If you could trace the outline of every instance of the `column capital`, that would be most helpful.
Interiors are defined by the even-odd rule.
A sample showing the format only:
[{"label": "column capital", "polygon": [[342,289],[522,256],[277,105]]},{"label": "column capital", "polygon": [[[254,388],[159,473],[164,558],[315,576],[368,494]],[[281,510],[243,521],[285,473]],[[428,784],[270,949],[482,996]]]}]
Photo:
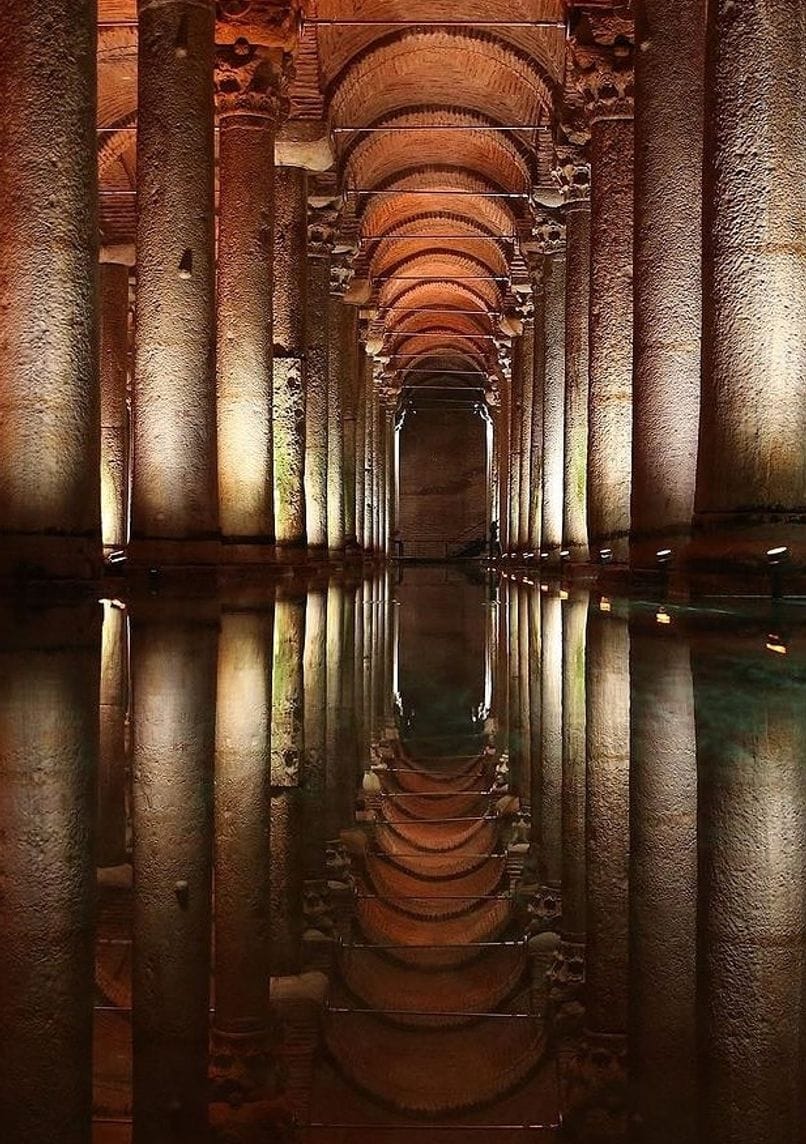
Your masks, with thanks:
[{"label": "column capital", "polygon": [[219,42],[232,42],[244,37],[292,53],[298,45],[304,17],[303,0],[216,0],[216,37]]},{"label": "column capital", "polygon": [[538,216],[533,229],[533,245],[537,253],[546,257],[564,256],[566,247],[566,229],[565,224],[548,215]]},{"label": "column capital", "polygon": [[552,174],[553,181],[563,197],[565,209],[571,209],[590,203],[591,167],[584,148],[578,145],[569,143],[555,146],[555,164]]},{"label": "column capital", "polygon": [[337,254],[332,255],[330,269],[330,295],[343,298],[351,286],[354,277],[355,271],[352,261],[355,251],[342,251]]},{"label": "column capital", "polygon": [[256,116],[278,122],[287,116],[289,109],[288,86],[293,74],[290,56],[280,48],[254,44],[243,37],[232,43],[217,45],[216,52],[215,89],[217,110],[220,117],[240,115]]},{"label": "column capital", "polygon": [[336,233],[340,211],[338,200],[333,199],[321,204],[319,200],[308,200],[308,257],[325,259],[330,257],[335,243]]},{"label": "column capital", "polygon": [[592,123],[608,119],[631,119],[634,113],[634,20],[622,15],[591,13],[579,26],[572,40],[571,64],[573,84],[581,96]]}]

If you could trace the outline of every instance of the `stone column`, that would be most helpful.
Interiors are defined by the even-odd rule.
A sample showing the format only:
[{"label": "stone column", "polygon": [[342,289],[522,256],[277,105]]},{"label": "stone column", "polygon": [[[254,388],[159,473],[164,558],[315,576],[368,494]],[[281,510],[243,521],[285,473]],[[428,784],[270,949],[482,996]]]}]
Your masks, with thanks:
[{"label": "stone column", "polygon": [[133,556],[182,559],[188,557],[187,541],[194,541],[193,554],[209,558],[214,551],[208,543],[218,536],[216,445],[214,299],[215,295],[214,140],[214,5],[211,0],[168,0],[157,4],[139,0],[137,172],[138,202],[137,245],[137,298],[134,399]]},{"label": "stone column", "polygon": [[369,369],[369,361],[364,348],[363,333],[359,332],[358,336],[359,340],[356,349],[356,383],[357,389],[356,402],[355,447],[355,530],[356,542],[360,549],[364,547],[366,453],[366,401],[367,373]]},{"label": "stone column", "polygon": [[158,606],[165,611],[140,616],[136,611],[132,620],[134,889],[132,997],[133,1071],[133,1141],[138,1144],[203,1138],[207,1123],[212,849],[217,634],[214,611],[183,611],[177,601]]},{"label": "stone column", "polygon": [[129,283],[129,267],[122,264],[102,261],[100,268],[100,404],[101,522],[102,543],[105,556],[125,549],[128,540],[129,508],[129,434],[127,400]]},{"label": "stone column", "polygon": [[305,330],[307,303],[307,173],[303,169],[278,167],[275,172],[275,190],[273,334],[274,340],[273,371],[273,474],[275,525],[278,557],[300,550],[305,545],[306,529],[305,501],[306,411],[305,372]]},{"label": "stone column", "polygon": [[626,618],[611,612],[609,601],[604,610],[593,608],[588,619],[586,674],[587,707],[586,828],[586,891],[587,905],[586,1008],[584,1036],[568,1078],[568,1120],[580,1136],[594,1128],[604,1114],[613,1134],[626,1133],[626,1037],[628,1014],[629,733],[630,725],[629,636]]},{"label": "stone column", "polygon": [[0,572],[37,569],[54,576],[92,576],[100,569],[99,420],[97,317],[96,13],[93,4],[63,0],[35,0],[22,14],[12,0],[3,0],[0,15],[5,30],[0,45],[0,90],[4,112],[0,126],[0,152],[5,158],[0,171],[0,290],[4,331],[0,342]]},{"label": "stone column", "polygon": [[274,155],[277,120],[288,110],[283,92],[283,49],[262,47],[240,38],[235,44],[218,46],[216,79],[219,126],[219,203],[217,313],[217,426],[219,513],[222,537],[225,541],[271,543],[274,539],[272,439],[273,374],[272,345],[274,186]]},{"label": "stone column", "polygon": [[270,871],[270,768],[265,764],[270,751],[273,617],[270,611],[225,611],[222,616],[218,664],[215,759],[215,1007],[214,1023],[215,1070],[223,1084],[248,1099],[265,1089],[269,1025],[270,936],[269,919]]},{"label": "stone column", "polygon": [[509,427],[508,434],[509,456],[508,474],[509,482],[509,494],[508,498],[509,514],[508,551],[516,552],[522,549],[522,541],[520,530],[521,470],[521,457],[522,445],[521,430],[523,414],[524,364],[523,359],[522,338],[518,337],[514,340],[510,394],[510,400],[508,405]]},{"label": "stone column", "polygon": [[[345,459],[347,455],[349,430],[344,414],[349,405],[348,393],[350,381],[348,375],[350,367],[348,341],[352,310],[344,304],[343,297],[351,277],[351,270],[339,259],[330,261],[330,293],[328,301],[328,375],[327,379],[328,405],[328,419],[327,423],[328,449],[327,484],[328,494],[328,550],[335,554],[343,553],[346,537],[345,525],[347,514],[345,472]],[[350,422],[354,430],[354,416]]]},{"label": "stone column", "polygon": [[359,392],[361,380],[358,355],[357,312],[355,306],[343,304],[342,321],[342,331],[343,374],[342,379],[344,439],[344,465],[345,545],[353,551],[357,544],[357,508],[358,426]]},{"label": "stone column", "polygon": [[696,1056],[697,776],[693,689],[689,645],[674,625],[656,625],[651,614],[632,620],[630,630],[631,701],[630,838],[630,1018],[629,1022],[631,1111],[647,1144],[696,1144]]},{"label": "stone column", "polygon": [[700,398],[702,302],[702,162],[705,0],[683,0],[672,12],[661,0],[643,0],[636,6],[636,38],[641,47],[635,57],[635,302],[633,405],[633,467],[631,563],[654,568],[658,549],[668,548],[678,552],[688,543],[694,506]]},{"label": "stone column", "polygon": [[565,395],[565,314],[566,292],[565,232],[561,224],[548,220],[542,226],[544,258],[544,362],[543,393],[542,516],[541,550],[548,554],[550,563],[558,563],[562,544],[564,489],[564,417]]},{"label": "stone column", "polygon": [[328,366],[330,259],[333,242],[334,211],[309,208],[307,305],[305,482],[307,538],[309,551],[323,553],[328,546],[328,456],[330,444],[328,406]]},{"label": "stone column", "polygon": [[373,442],[372,465],[373,478],[372,493],[372,510],[373,550],[376,556],[380,556],[382,549],[383,495],[383,470],[382,465],[384,445],[384,422],[381,401],[381,395],[376,385],[373,396]]},{"label": "stone column", "polygon": [[375,396],[374,363],[368,355],[366,366],[365,409],[364,468],[364,513],[363,546],[366,553],[373,552],[373,541],[374,473],[374,433],[375,429],[374,408]]},{"label": "stone column", "polygon": [[326,590],[316,585],[308,591],[306,603],[304,655],[303,660],[304,692],[304,720],[306,815],[304,834],[305,849],[304,870],[306,879],[322,878],[323,874],[326,833],[323,823],[323,816],[326,803],[326,715],[325,711],[326,689]]},{"label": "stone column", "polygon": [[806,322],[806,204],[802,191],[806,174],[806,153],[800,143],[806,131],[806,107],[792,78],[803,74],[802,6],[795,0],[786,0],[774,8],[709,4],[707,31],[704,194],[702,408],[696,496],[694,560],[763,563],[769,547],[789,546],[791,564],[806,565],[803,515],[806,498],[806,343],[800,334]]},{"label": "stone column", "polygon": [[522,414],[519,428],[520,440],[520,487],[521,491],[518,528],[522,549],[529,549],[530,513],[533,481],[540,478],[539,468],[536,473],[533,464],[533,451],[532,432],[534,389],[534,325],[532,300],[529,296],[522,307],[523,317],[523,331],[519,341],[519,354],[523,380],[522,399]]},{"label": "stone column", "polygon": [[589,369],[590,270],[590,168],[577,147],[558,148],[559,165],[555,174],[563,192],[565,203],[563,214],[566,232],[565,363],[563,546],[568,550],[570,560],[583,563],[588,561],[587,488]]},{"label": "stone column", "polygon": [[764,630],[743,641],[725,631],[696,641],[693,658],[698,780],[698,1017],[699,1139],[728,1144],[801,1139],[803,1128],[803,1060],[804,838],[806,834],[806,804],[804,788],[803,655],[774,655],[764,650]]},{"label": "stone column", "polygon": [[89,1144],[92,1134],[93,938],[95,887],[93,813],[98,746],[99,608],[84,606],[29,612],[4,607],[0,617],[0,786],[3,792],[3,828],[0,832],[3,926],[0,960],[3,1001],[3,1035],[0,1041],[0,1118],[5,1140],[39,1144]]},{"label": "stone column", "polygon": [[500,383],[500,401],[497,420],[498,489],[499,527],[499,537],[503,553],[509,552],[509,523],[510,519],[509,500],[509,473],[511,460],[509,450],[511,391],[511,375],[503,377]]},{"label": "stone column", "polygon": [[343,621],[343,591],[340,585],[333,581],[328,584],[326,612],[326,786],[326,829],[328,838],[335,838],[341,826],[339,810],[339,790],[343,765],[341,756],[342,738],[342,707],[343,671],[345,655]]},{"label": "stone column", "polygon": [[125,607],[117,601],[105,599],[102,603],[103,611],[101,646],[101,669],[99,699],[99,764],[98,771],[96,864],[100,867],[119,866],[127,861],[126,836],[126,719],[128,703],[128,615]]},{"label": "stone column", "polygon": [[542,258],[538,267],[532,266],[531,273],[533,289],[534,317],[533,384],[532,422],[531,431],[532,452],[531,463],[532,478],[530,493],[529,528],[529,549],[539,554],[542,544],[543,490],[543,399],[545,372],[545,297]]},{"label": "stone column", "polygon": [[591,126],[591,224],[590,365],[588,474],[588,518],[589,540],[594,557],[609,549],[611,558],[619,563],[627,560],[630,516],[632,429],[633,119],[632,78],[632,21],[608,16],[591,17],[592,43],[575,42],[576,65],[588,104]]},{"label": "stone column", "polygon": [[301,779],[304,754],[303,665],[305,622],[305,598],[297,595],[293,589],[278,588],[275,609],[272,691],[271,743],[271,787],[297,786]]}]

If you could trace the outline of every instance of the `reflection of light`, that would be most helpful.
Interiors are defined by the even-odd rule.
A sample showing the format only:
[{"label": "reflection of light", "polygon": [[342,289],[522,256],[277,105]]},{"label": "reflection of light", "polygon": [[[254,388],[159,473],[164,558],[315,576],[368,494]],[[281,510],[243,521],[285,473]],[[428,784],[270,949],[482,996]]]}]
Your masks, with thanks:
[{"label": "reflection of light", "polygon": [[570,550],[566,548],[560,550],[560,557],[562,560],[566,560],[570,558]]},{"label": "reflection of light", "polygon": [[540,587],[541,592],[545,592],[544,593],[549,591],[549,585],[546,583],[542,583],[541,582]]},{"label": "reflection of light", "polygon": [[769,564],[778,564],[783,563],[788,559],[789,551],[788,546],[777,546],[767,550],[766,554]]},{"label": "reflection of light", "polygon": [[569,594],[567,590],[561,588],[559,595],[560,600],[568,600]]},{"label": "reflection of light", "polygon": [[602,597],[600,601],[599,606],[601,612],[611,612],[611,604],[610,600],[606,597]]},{"label": "reflection of light", "polygon": [[672,621],[671,616],[666,612],[664,608],[660,607],[656,614],[656,622],[659,624],[669,625]]},{"label": "reflection of light", "polygon": [[540,554],[540,560],[544,560],[548,559],[549,555],[549,553],[545,551],[541,551]]},{"label": "reflection of light", "polygon": [[771,632],[767,638],[766,649],[776,654],[787,655],[787,647],[782,641],[780,636]]},{"label": "reflection of light", "polygon": [[529,586],[533,586],[535,585],[535,581],[526,577],[524,577],[522,581],[523,583],[529,585]]},{"label": "reflection of light", "polygon": [[116,598],[100,598],[98,602],[104,605],[109,605],[110,607],[125,611],[127,607],[125,603]]}]

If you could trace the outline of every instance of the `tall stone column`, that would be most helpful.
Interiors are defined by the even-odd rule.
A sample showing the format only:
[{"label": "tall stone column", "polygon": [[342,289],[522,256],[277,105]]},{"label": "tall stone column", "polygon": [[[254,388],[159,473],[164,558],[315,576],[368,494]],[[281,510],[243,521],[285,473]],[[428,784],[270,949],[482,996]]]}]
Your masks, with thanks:
[{"label": "tall stone column", "polygon": [[372,503],[373,550],[377,557],[382,551],[383,503],[383,493],[384,423],[380,391],[376,385],[374,390],[373,401],[373,444],[372,467],[373,476]]},{"label": "tall stone column", "polygon": [[226,611],[222,615],[219,648],[216,712],[215,773],[215,1004],[214,1022],[216,1069],[223,1083],[240,1090],[247,1099],[265,1091],[269,1025],[270,932],[269,919],[270,877],[270,768],[265,764],[270,751],[273,620],[272,611]]},{"label": "tall stone column", "polygon": [[275,526],[278,554],[280,558],[303,547],[306,539],[305,490],[306,424],[305,349],[307,297],[307,172],[301,168],[278,167],[275,172],[275,190],[273,335],[274,339],[273,370],[273,446],[272,450]]},{"label": "tall stone column", "polygon": [[542,546],[543,498],[543,397],[545,374],[545,296],[542,257],[537,266],[531,265],[531,272],[533,291],[534,321],[533,374],[533,390],[531,440],[532,447],[531,466],[532,477],[530,490],[529,531],[528,541],[530,550],[538,554]]},{"label": "tall stone column", "polygon": [[626,617],[611,612],[609,602],[606,610],[592,609],[588,621],[586,671],[586,891],[587,905],[586,1008],[584,1036],[568,1078],[568,1120],[580,1136],[589,1131],[605,1115],[613,1134],[626,1132],[626,1038],[628,1015],[629,737],[630,733],[629,635]]},{"label": "tall stone column", "polygon": [[705,0],[685,0],[672,11],[659,0],[643,0],[636,6],[636,38],[641,47],[635,58],[635,356],[633,388],[633,470],[631,563],[654,568],[656,551],[666,547],[678,552],[688,543],[694,506],[700,400],[702,302],[702,166]]},{"label": "tall stone column", "polygon": [[305,489],[308,550],[322,554],[328,546],[328,457],[330,444],[328,407],[329,399],[328,383],[330,262],[335,214],[332,210],[309,208],[306,358],[306,387]]},{"label": "tall stone column", "polygon": [[367,374],[370,367],[364,344],[363,329],[359,325],[358,342],[356,348],[356,387],[355,462],[355,533],[357,545],[363,549],[364,545],[366,455],[366,404]]},{"label": "tall stone column", "polygon": [[359,452],[358,443],[359,392],[361,381],[358,352],[357,313],[355,306],[344,303],[342,309],[342,324],[341,328],[343,364],[342,386],[344,462],[344,518],[345,544],[350,549],[355,549],[357,542],[357,496]]},{"label": "tall stone column", "polygon": [[346,400],[348,362],[346,325],[351,311],[344,305],[343,296],[351,275],[350,269],[333,259],[330,268],[330,288],[327,325],[328,330],[327,417],[327,521],[328,549],[333,554],[343,553],[345,545],[346,498],[345,467],[347,428],[344,418]]},{"label": "tall stone column", "polygon": [[575,40],[574,51],[579,81],[587,98],[591,125],[591,200],[590,369],[588,466],[588,522],[590,547],[596,557],[603,551],[618,563],[628,559],[632,459],[633,171],[632,21],[608,16],[591,16],[589,23],[593,39],[587,44]]},{"label": "tall stone column", "polygon": [[102,601],[103,615],[101,641],[101,668],[99,698],[99,763],[98,768],[96,864],[100,867],[120,866],[127,861],[126,838],[126,720],[128,701],[128,616],[126,608],[117,601],[106,599]]},{"label": "tall stone column", "polygon": [[102,261],[100,268],[100,404],[101,530],[104,555],[124,550],[128,540],[129,460],[129,435],[127,399],[128,351],[129,272],[128,265]]},{"label": "tall stone column", "polygon": [[774,8],[709,4],[707,25],[703,250],[703,347],[701,409],[693,559],[763,564],[769,547],[789,546],[791,564],[806,566],[803,513],[806,502],[806,343],[800,334],[806,321],[806,205],[802,191],[806,174],[806,154],[800,144],[806,130],[806,107],[799,95],[804,56],[802,6],[795,0],[786,0]]},{"label": "tall stone column", "polygon": [[518,337],[514,340],[510,394],[510,400],[508,406],[509,428],[508,434],[509,450],[508,476],[509,480],[508,500],[509,512],[508,551],[517,552],[523,547],[520,531],[521,469],[521,458],[522,444],[521,429],[523,414],[524,364],[523,359],[522,338]]},{"label": "tall stone column", "polygon": [[590,201],[590,166],[578,147],[560,147],[558,151],[558,166],[555,173],[565,200],[563,215],[566,232],[565,364],[563,546],[568,549],[570,561],[586,563],[589,556],[587,514],[587,476],[589,403],[589,353],[591,226]]},{"label": "tall stone column", "polygon": [[134,396],[133,557],[175,559],[188,556],[187,541],[194,541],[193,554],[208,557],[215,552],[209,542],[218,537],[215,382],[215,325],[214,110],[213,103],[215,14],[213,0],[167,0],[158,4],[138,0],[138,8],[137,261],[138,265]]},{"label": "tall stone column", "polygon": [[374,459],[375,425],[374,409],[375,405],[375,392],[374,363],[368,355],[366,367],[364,460],[364,512],[363,545],[366,554],[374,551],[373,521],[374,499]]},{"label": "tall stone column", "polygon": [[132,1001],[133,1059],[133,1139],[136,1144],[195,1140],[204,1136],[208,1113],[208,1042],[210,967],[212,852],[217,630],[214,610],[183,610],[175,600],[150,615],[134,613],[132,633],[134,885]]},{"label": "tall stone column", "polygon": [[532,436],[533,402],[535,397],[534,380],[534,325],[532,300],[529,296],[522,307],[523,319],[523,331],[519,341],[519,354],[523,380],[522,399],[522,414],[519,428],[520,440],[520,487],[521,491],[518,528],[522,549],[529,549],[529,523],[533,481],[540,478],[539,468],[536,473],[533,464],[533,445]]},{"label": "tall stone column", "polygon": [[13,0],[3,0],[0,15],[5,29],[0,46],[0,93],[4,110],[0,127],[0,199],[4,205],[0,222],[0,293],[4,332],[0,342],[0,573],[36,568],[55,576],[91,576],[100,568],[99,421],[97,315],[96,11],[86,0],[34,0],[22,17]]},{"label": "tall stone column", "polygon": [[511,377],[504,376],[500,384],[500,401],[497,422],[497,437],[498,475],[499,537],[503,553],[509,552],[510,518],[510,497],[509,488],[511,459],[509,451],[510,429],[510,410],[512,398],[511,387],[512,389]]},{"label": "tall stone column", "polygon": [[746,641],[724,632],[696,640],[693,657],[698,779],[698,1018],[699,1138],[726,1144],[802,1139],[803,1126],[803,1060],[804,838],[806,834],[806,804],[804,784],[803,655],[773,655],[765,651],[763,630]]},{"label": "tall stone column", "polygon": [[630,836],[630,1017],[629,1022],[631,1111],[647,1144],[695,1144],[697,1072],[696,1052],[697,772],[693,688],[689,645],[673,625],[656,625],[651,613],[630,621],[631,699]]},{"label": "tall stone column", "polygon": [[0,876],[2,880],[3,939],[0,948],[3,1006],[3,1035],[0,1041],[0,1118],[5,1139],[35,1144],[89,1144],[92,1134],[93,942],[95,883],[93,835],[96,766],[98,752],[99,608],[82,606],[30,612],[5,607],[0,617],[0,781],[3,794],[3,828],[0,832]]},{"label": "tall stone column", "polygon": [[218,47],[216,82],[219,125],[219,201],[216,363],[219,517],[224,541],[270,543],[274,540],[272,441],[273,375],[272,349],[274,186],[274,155],[277,120],[288,110],[283,91],[283,49],[258,46],[240,38],[235,44]]},{"label": "tall stone column", "polygon": [[305,623],[305,600],[292,589],[278,588],[275,609],[272,690],[271,743],[271,786],[276,787],[298,786],[301,778],[304,749],[303,663]]},{"label": "tall stone column", "polygon": [[558,563],[563,536],[564,466],[565,355],[566,351],[565,324],[566,285],[565,228],[560,224],[547,219],[542,228],[544,258],[544,369],[543,386],[542,521],[541,550],[547,554],[551,563]]}]

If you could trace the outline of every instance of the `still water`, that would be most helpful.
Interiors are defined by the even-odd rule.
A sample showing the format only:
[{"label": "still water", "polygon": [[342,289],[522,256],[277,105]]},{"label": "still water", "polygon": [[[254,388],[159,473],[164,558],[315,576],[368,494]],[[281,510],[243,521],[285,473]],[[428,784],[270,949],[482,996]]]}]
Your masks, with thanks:
[{"label": "still water", "polygon": [[364,579],[290,579],[193,596],[157,584],[129,600],[8,603],[0,611],[0,1136],[4,1144],[163,1144],[207,1140],[325,1144],[490,1144],[574,1140],[696,1144],[796,1144],[804,1139],[804,858],[806,847],[806,609],[794,602],[725,598],[694,605],[610,598],[580,586],[467,576],[455,568],[413,567]]}]

